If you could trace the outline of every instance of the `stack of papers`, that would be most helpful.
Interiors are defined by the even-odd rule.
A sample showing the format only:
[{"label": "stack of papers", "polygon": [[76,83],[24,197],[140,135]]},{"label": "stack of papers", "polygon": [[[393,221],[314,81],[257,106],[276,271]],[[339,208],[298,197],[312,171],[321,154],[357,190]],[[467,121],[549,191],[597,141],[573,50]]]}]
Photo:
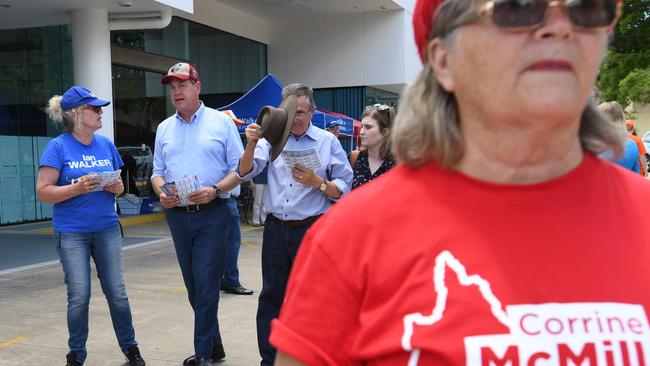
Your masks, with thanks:
[{"label": "stack of papers", "polygon": [[185,176],[177,181],[168,182],[160,186],[160,189],[168,196],[178,196],[181,205],[187,205],[194,204],[193,202],[189,201],[187,197],[192,193],[201,190],[201,184],[198,176],[189,177]]},{"label": "stack of papers", "polygon": [[121,170],[117,170],[115,171],[104,172],[98,173],[92,173],[81,177],[77,179],[73,179],[71,182],[72,184],[89,179],[94,179],[99,181],[92,191],[93,192],[103,191],[104,187],[116,181],[120,178]]}]

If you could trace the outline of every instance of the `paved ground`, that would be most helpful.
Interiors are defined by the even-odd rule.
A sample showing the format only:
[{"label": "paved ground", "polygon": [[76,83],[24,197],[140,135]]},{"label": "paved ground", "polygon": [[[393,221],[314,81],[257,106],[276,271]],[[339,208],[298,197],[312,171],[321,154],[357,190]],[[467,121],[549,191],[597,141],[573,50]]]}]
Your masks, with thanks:
[{"label": "paved ground", "polygon": [[[125,279],[131,305],[136,333],[142,354],[148,365],[180,365],[183,359],[193,353],[193,318],[167,227],[160,215],[153,215],[144,220],[127,222],[125,230],[129,247],[125,242],[124,261]],[[20,271],[0,267],[0,357],[0,365],[64,365],[67,348],[66,309],[66,291],[60,264],[47,256],[35,258],[46,261],[42,267],[22,258]],[[255,314],[261,282],[260,258],[262,229],[243,225],[242,230],[242,243],[239,260],[241,283],[256,291],[254,296],[236,296],[222,293],[219,312],[220,325],[227,359],[218,365],[259,365],[256,341]],[[90,329],[86,366],[125,365],[126,361],[119,349],[113,332],[107,305],[97,279],[94,277],[90,313]],[[47,241],[48,224],[35,224],[0,228],[0,252],[4,257],[9,246],[14,247],[23,243],[26,247],[41,246]]]}]

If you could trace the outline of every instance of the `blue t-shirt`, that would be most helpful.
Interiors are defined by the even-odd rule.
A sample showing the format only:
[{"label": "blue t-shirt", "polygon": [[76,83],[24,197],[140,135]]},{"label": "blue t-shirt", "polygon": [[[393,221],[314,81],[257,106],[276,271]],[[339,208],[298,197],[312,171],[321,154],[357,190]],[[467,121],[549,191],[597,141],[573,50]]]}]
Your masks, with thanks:
[{"label": "blue t-shirt", "polygon": [[631,139],[627,138],[623,146],[624,147],[622,155],[616,159],[613,157],[613,153],[609,151],[602,154],[603,157],[611,161],[624,168],[632,171],[639,174],[640,165],[639,167],[639,152],[637,144]]},{"label": "blue t-shirt", "polygon": [[[114,171],[122,167],[123,163],[115,146],[109,139],[101,135],[93,134],[93,141],[88,145],[84,145],[67,132],[49,142],[41,158],[39,167],[51,167],[57,169],[60,173],[57,185],[62,186],[69,185],[75,179],[91,173]],[[53,205],[53,222],[54,230],[58,232],[92,232],[104,230],[111,227],[117,223],[118,217],[115,208],[115,197],[111,192],[99,191],[77,196]]]}]

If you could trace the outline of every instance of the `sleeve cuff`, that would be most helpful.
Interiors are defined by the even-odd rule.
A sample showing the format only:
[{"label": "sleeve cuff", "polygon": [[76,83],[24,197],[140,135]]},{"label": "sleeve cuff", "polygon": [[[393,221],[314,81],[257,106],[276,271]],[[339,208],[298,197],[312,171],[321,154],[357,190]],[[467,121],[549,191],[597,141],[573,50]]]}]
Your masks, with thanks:
[{"label": "sleeve cuff", "polygon": [[331,181],[331,182],[335,184],[340,192],[341,192],[341,196],[337,197],[339,198],[334,198],[330,197],[330,200],[334,201],[338,201],[340,199],[346,194],[348,193],[346,187],[347,189],[347,184],[343,181],[339,179],[335,179]]},{"label": "sleeve cuff", "polygon": [[272,330],[269,340],[272,345],[278,349],[300,361],[308,365],[337,365],[337,362],[326,353],[317,347],[312,343],[280,322],[277,318],[271,322]]}]

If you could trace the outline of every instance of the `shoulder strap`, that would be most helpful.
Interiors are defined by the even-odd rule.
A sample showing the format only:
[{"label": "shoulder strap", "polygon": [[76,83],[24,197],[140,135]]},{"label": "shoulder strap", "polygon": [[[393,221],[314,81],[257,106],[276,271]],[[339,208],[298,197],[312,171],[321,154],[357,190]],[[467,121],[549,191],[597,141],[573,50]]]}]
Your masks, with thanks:
[{"label": "shoulder strap", "polygon": [[360,152],[360,150],[355,150],[351,152],[349,159],[350,164],[353,169],[355,168],[356,162],[359,156]]}]

